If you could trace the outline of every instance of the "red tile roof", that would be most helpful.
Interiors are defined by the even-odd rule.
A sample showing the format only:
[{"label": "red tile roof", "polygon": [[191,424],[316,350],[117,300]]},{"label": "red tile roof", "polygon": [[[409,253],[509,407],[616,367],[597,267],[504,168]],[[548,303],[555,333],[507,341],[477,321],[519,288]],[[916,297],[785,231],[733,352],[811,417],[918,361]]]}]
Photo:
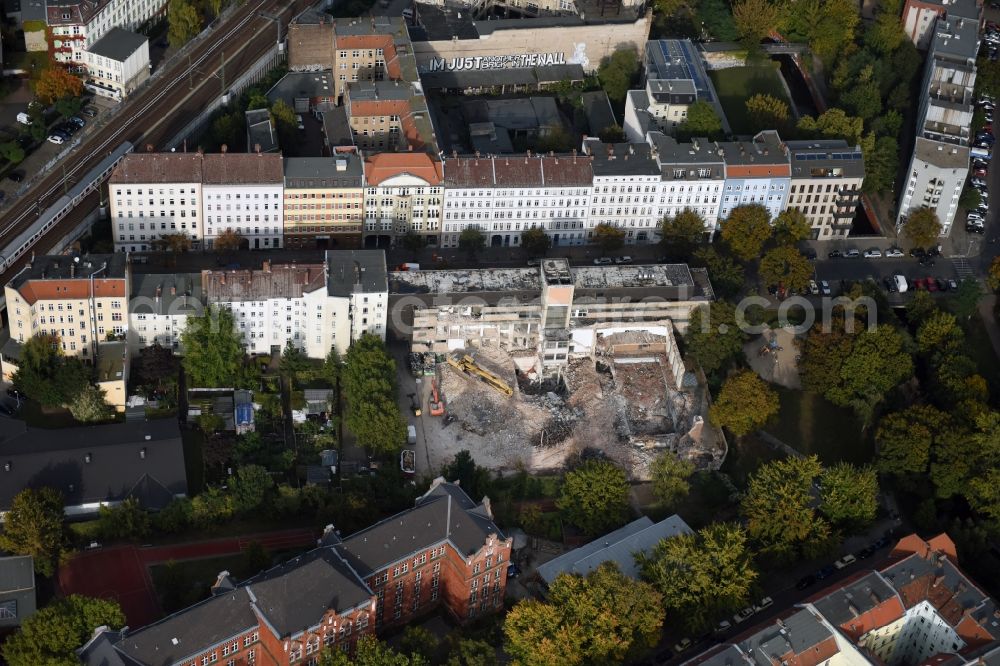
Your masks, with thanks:
[{"label": "red tile roof", "polygon": [[369,156],[365,161],[365,174],[367,184],[376,186],[392,177],[404,174],[408,174],[422,179],[434,186],[440,186],[443,181],[442,163],[425,153],[411,152],[407,153],[380,153]]}]

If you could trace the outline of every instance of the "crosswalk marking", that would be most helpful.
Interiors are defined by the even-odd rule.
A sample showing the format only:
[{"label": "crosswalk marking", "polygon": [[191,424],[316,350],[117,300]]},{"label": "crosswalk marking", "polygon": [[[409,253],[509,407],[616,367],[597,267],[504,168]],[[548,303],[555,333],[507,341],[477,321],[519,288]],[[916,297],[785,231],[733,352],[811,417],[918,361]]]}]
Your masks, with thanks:
[{"label": "crosswalk marking", "polygon": [[951,260],[957,276],[960,280],[974,276],[974,271],[966,258],[957,258]]}]

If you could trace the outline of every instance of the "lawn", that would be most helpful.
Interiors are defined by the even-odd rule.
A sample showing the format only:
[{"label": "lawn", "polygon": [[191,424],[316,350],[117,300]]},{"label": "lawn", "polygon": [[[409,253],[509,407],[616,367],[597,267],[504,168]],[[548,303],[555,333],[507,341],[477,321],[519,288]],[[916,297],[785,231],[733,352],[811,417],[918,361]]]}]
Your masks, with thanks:
[{"label": "lawn", "polygon": [[858,464],[870,462],[874,453],[874,446],[871,438],[867,432],[862,432],[861,424],[851,410],[838,407],[817,394],[780,387],[773,387],[779,392],[780,408],[778,416],[765,427],[765,431],[805,455],[817,455],[822,463],[828,465],[842,461]]},{"label": "lawn", "polygon": [[755,94],[767,94],[785,101],[792,109],[792,102],[788,98],[781,80],[777,62],[768,60],[755,64],[718,70],[710,70],[709,74],[734,134],[741,135],[751,135],[763,129],[772,128],[755,127],[746,113],[745,101]]},{"label": "lawn", "polygon": [[150,567],[150,573],[158,600],[165,612],[169,613],[195,603],[209,596],[211,586],[216,580],[220,571],[228,571],[237,580],[243,579],[258,571],[249,569],[249,560],[244,554],[221,557],[168,563]]}]

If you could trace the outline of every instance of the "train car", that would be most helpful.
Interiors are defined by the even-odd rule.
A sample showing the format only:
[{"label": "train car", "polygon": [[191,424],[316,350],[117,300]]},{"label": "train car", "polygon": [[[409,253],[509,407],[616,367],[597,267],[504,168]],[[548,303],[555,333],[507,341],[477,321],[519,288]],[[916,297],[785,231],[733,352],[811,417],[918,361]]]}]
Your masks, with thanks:
[{"label": "train car", "polygon": [[18,259],[30,250],[49,230],[66,216],[78,204],[87,196],[101,186],[124,156],[133,151],[133,145],[126,140],[79,179],[77,183],[51,205],[43,211],[36,221],[5,245],[0,253],[0,273],[5,272]]}]

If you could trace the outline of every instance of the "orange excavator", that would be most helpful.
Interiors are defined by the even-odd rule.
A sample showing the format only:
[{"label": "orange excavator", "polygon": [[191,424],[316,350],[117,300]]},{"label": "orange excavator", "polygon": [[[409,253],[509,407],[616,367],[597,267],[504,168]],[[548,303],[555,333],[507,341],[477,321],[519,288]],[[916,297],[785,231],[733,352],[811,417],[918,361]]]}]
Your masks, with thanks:
[{"label": "orange excavator", "polygon": [[441,416],[445,414],[443,397],[439,392],[436,379],[432,379],[431,384],[430,416]]}]

